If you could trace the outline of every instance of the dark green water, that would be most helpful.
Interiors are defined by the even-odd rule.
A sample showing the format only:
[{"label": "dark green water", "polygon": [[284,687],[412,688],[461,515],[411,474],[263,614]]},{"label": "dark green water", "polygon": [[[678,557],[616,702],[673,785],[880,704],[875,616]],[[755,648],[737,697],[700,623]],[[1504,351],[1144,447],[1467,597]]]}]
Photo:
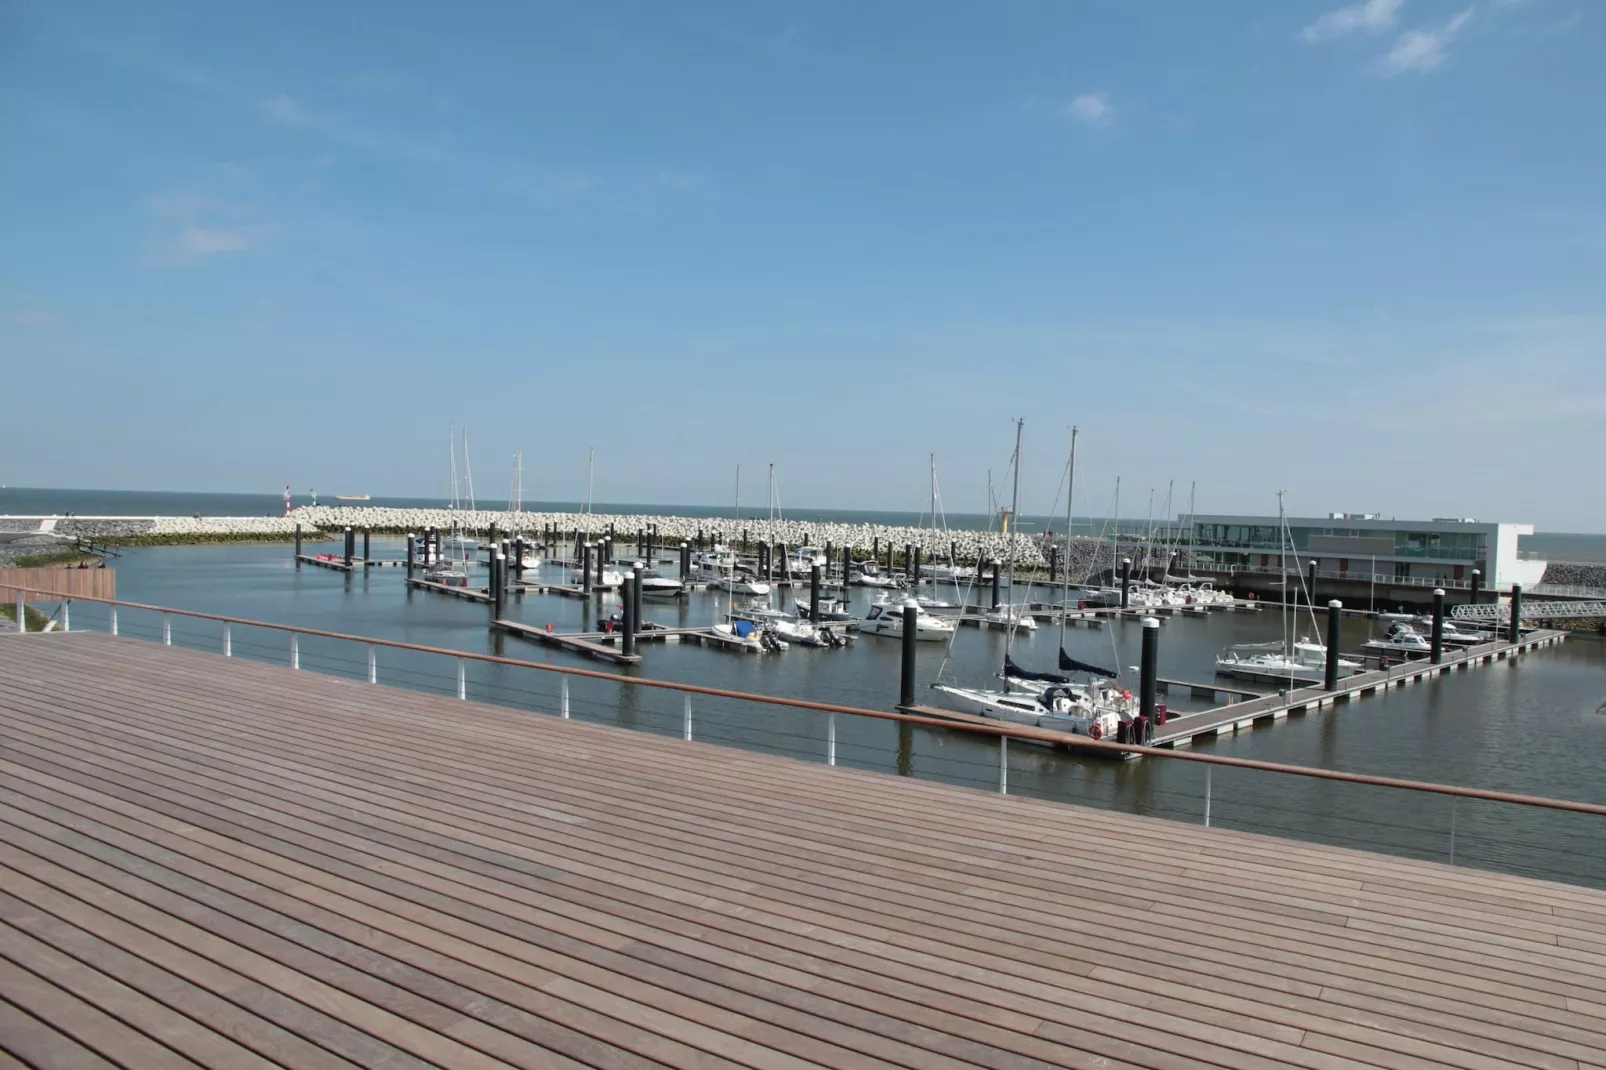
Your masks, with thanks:
[{"label": "dark green water", "polygon": [[[1599,774],[1606,749],[1606,651],[1597,639],[1579,638],[1511,664],[1499,663],[1201,744],[1195,749],[1233,756],[1596,802],[1606,801]],[[1606,819],[1497,804],[1457,802],[1441,797],[1220,768],[1211,775],[1212,824],[1447,860],[1454,820],[1456,862],[1606,886]],[[402,569],[377,569],[351,577],[320,568],[294,569],[286,546],[167,547],[131,552],[116,562],[121,599],[594,669],[600,665],[489,634],[487,606],[405,589]],[[897,700],[898,642],[866,636],[845,652],[795,647],[778,656],[742,656],[690,646],[646,646],[642,667],[620,675],[679,681],[885,710]],[[1198,823],[1204,812],[1205,771],[1198,764],[1158,759],[1117,764],[1016,743],[1008,752],[1009,791]],[[837,723],[840,763],[997,790],[999,745],[965,733],[840,716]],[[825,756],[826,715],[699,696],[692,701],[695,738],[819,761]],[[1171,620],[1161,632],[1161,674],[1173,678],[1211,681],[1215,654],[1231,643],[1276,639],[1281,625],[1276,611]],[[623,683],[574,680],[570,692],[572,716],[677,736],[682,732],[683,695]],[[559,680],[553,674],[468,662],[470,696],[550,712],[557,710]],[[379,650],[381,681],[450,693],[456,689],[454,659]],[[1137,664],[1138,627],[1130,622],[1104,631],[1071,630],[1066,644],[1075,656],[1124,668]],[[1002,634],[964,628],[947,671],[962,682],[981,685],[1002,661]],[[567,631],[593,627],[598,610],[579,600],[534,595],[510,605],[510,616]],[[365,652],[353,644],[303,639],[303,668],[361,677],[366,674]],[[708,623],[722,604],[700,593],[684,603],[647,606],[646,618],[671,625]],[[235,627],[234,654],[285,662],[289,641],[282,633]],[[1045,627],[1014,644],[1017,661],[1049,666],[1059,643],[1057,628]],[[218,650],[221,630],[210,623],[173,618],[175,642]],[[119,623],[124,634],[159,636],[159,619],[124,610]],[[921,680],[935,677],[947,652],[942,644],[921,644]],[[80,602],[74,608],[74,627],[105,627],[104,611]],[[1344,646],[1352,649],[1372,634],[1370,621],[1345,621]],[[375,556],[401,555],[400,544],[376,539]],[[1173,694],[1173,709],[1201,706]]]}]

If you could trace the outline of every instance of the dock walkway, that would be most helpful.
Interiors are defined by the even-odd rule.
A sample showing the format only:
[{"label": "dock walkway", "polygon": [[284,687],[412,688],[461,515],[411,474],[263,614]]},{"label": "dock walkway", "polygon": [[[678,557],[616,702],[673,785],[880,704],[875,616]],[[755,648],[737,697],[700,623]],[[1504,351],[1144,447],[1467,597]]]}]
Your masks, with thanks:
[{"label": "dock walkway", "polygon": [[1586,1068],[1606,1065],[1606,892],[995,794],[698,744],[101,635],[51,634],[0,638],[0,1066],[99,1068],[752,1067],[1119,1068]]}]

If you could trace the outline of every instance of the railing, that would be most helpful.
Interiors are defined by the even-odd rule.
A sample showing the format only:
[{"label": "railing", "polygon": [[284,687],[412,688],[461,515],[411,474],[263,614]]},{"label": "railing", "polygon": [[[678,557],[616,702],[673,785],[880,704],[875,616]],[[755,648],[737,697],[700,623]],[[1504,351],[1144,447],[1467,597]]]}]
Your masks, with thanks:
[{"label": "railing", "polygon": [[1577,599],[1606,600],[1606,587],[1601,587],[1540,583],[1525,588],[1525,593],[1531,595]]},{"label": "railing", "polygon": [[[1331,570],[1317,570],[1317,579],[1329,579],[1378,585],[1470,590],[1470,579],[1460,580],[1420,576],[1397,576],[1391,573],[1372,573]],[[1268,566],[1211,564],[1196,561],[1192,566],[1193,571],[1230,575],[1243,574],[1278,576],[1285,573],[1290,580],[1308,576],[1308,571],[1291,567],[1285,570]]]},{"label": "railing", "polygon": [[[1606,806],[1511,793],[1078,738],[1069,752],[1021,744],[1064,743],[1062,733],[1000,723],[981,724],[660,680],[637,679],[608,672],[122,601],[81,600],[77,613],[58,613],[62,629],[96,630],[346,677],[678,737],[972,787],[1491,869],[1606,886]],[[1139,754],[1155,764],[1132,766],[1095,760]],[[529,679],[544,673],[554,686],[530,688]],[[1398,804],[1401,790],[1421,800],[1406,808]]]}]

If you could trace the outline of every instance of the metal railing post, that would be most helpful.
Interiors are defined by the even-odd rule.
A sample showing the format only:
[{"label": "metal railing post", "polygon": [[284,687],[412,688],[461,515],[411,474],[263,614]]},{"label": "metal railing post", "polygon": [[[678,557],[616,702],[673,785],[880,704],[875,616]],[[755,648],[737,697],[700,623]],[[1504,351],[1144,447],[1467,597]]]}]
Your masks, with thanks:
[{"label": "metal railing post", "polygon": [[569,679],[567,675],[560,677],[560,711],[562,719],[570,719],[570,698]]},{"label": "metal railing post", "polygon": [[27,629],[26,606],[26,596],[19,590],[16,594],[16,620],[19,633],[25,633]]},{"label": "metal railing post", "polygon": [[375,647],[370,643],[367,648],[368,682],[372,684],[377,684],[377,663]]},{"label": "metal railing post", "polygon": [[1008,777],[1008,737],[1004,735],[999,735],[1000,745],[999,780],[998,792],[1002,794],[1007,794]]},{"label": "metal railing post", "polygon": [[300,670],[299,633],[292,632],[290,637],[291,641],[290,650],[290,665],[293,670]]},{"label": "metal railing post", "polygon": [[836,766],[837,739],[836,714],[831,711],[828,715],[828,726],[827,751],[828,765]]},{"label": "metal railing post", "polygon": [[688,692],[684,697],[683,732],[683,737],[685,741],[691,741],[693,737],[692,734],[692,714],[691,697]]},{"label": "metal railing post", "polygon": [[467,695],[466,680],[466,665],[462,658],[456,659],[457,673],[457,698],[460,700],[466,700]]},{"label": "metal railing post", "polygon": [[172,645],[171,623],[171,619],[169,615],[164,613],[162,618],[163,624],[163,641],[164,645]]},{"label": "metal railing post", "polygon": [[1452,795],[1451,815],[1449,841],[1449,864],[1453,866],[1455,863],[1455,842],[1458,796]]},{"label": "metal railing post", "polygon": [[63,600],[61,604],[61,629],[64,633],[70,631],[70,600]]},{"label": "metal railing post", "polygon": [[117,608],[114,604],[109,607],[109,634],[115,636],[119,634]]},{"label": "metal railing post", "polygon": [[229,623],[225,622],[222,628],[222,637],[223,655],[226,657],[232,657],[232,640],[231,627]]},{"label": "metal railing post", "polygon": [[1212,785],[1212,766],[1206,763],[1205,770],[1205,785],[1203,825],[1209,828],[1211,821],[1210,817]]}]

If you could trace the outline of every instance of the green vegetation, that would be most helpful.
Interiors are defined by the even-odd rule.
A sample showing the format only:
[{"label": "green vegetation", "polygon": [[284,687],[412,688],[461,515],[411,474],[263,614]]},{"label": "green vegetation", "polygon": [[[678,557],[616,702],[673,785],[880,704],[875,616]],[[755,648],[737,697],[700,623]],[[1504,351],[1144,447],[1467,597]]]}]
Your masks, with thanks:
[{"label": "green vegetation", "polygon": [[[29,605],[26,609],[27,630],[31,632],[43,630],[49,619],[46,614]],[[0,616],[12,621],[16,621],[16,608],[14,604],[0,605]]]},{"label": "green vegetation", "polygon": [[[195,534],[176,533],[97,537],[95,541],[96,547],[134,547],[252,543],[288,543],[294,540],[294,533],[232,533]],[[329,533],[307,532],[303,536],[304,543],[334,540],[335,536]]]},{"label": "green vegetation", "polygon": [[94,555],[86,554],[74,548],[61,549],[20,556],[14,559],[9,567],[22,568],[44,567],[61,564],[74,565],[83,560],[99,561]]}]

